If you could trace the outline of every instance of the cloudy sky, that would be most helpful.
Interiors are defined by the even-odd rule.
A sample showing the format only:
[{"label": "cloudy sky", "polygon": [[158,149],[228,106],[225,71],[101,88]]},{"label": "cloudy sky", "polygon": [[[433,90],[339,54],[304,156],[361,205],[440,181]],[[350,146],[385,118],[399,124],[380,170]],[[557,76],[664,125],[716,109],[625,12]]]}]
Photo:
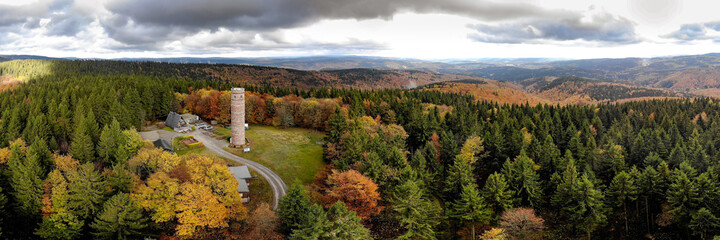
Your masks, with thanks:
[{"label": "cloudy sky", "polygon": [[700,54],[720,51],[720,18],[716,1],[704,0],[422,0],[0,0],[0,54],[29,54],[59,57],[91,57],[106,58],[129,57],[177,57],[181,56],[258,57],[330,55],[360,55],[426,59],[539,57],[562,58],[643,57]]}]

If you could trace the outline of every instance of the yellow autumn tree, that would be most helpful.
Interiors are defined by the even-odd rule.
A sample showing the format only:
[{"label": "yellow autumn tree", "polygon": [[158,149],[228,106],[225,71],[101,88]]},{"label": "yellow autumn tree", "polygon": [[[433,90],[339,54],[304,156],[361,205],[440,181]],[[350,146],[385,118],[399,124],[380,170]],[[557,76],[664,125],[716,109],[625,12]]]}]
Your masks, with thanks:
[{"label": "yellow autumn tree", "polygon": [[480,236],[480,239],[485,240],[506,240],[508,239],[507,234],[506,234],[504,229],[500,228],[490,228],[492,229],[486,231],[483,235]]},{"label": "yellow autumn tree", "polygon": [[130,160],[140,172],[153,169],[157,170],[149,176],[145,184],[142,184],[136,188],[132,196],[139,205],[151,212],[153,221],[160,223],[177,221],[175,228],[175,236],[182,238],[193,238],[195,233],[199,230],[228,227],[228,222],[244,220],[247,216],[247,211],[237,190],[238,184],[225,163],[217,159],[202,156],[174,157],[148,152],[143,152],[149,156],[156,156],[168,158],[176,163],[164,165],[155,160],[137,156],[135,161]]},{"label": "yellow autumn tree", "polygon": [[201,184],[190,183],[186,183],[181,186],[181,193],[178,197],[178,203],[176,207],[178,222],[176,229],[178,237],[189,237],[195,233],[196,229],[201,227],[216,228],[229,227],[227,222],[229,211],[217,198],[209,187]]},{"label": "yellow autumn tree", "polygon": [[163,172],[167,173],[179,165],[180,165],[181,159],[176,155],[164,151],[154,147],[149,148],[144,148],[138,151],[136,155],[128,161],[128,168],[136,174],[140,176],[147,176],[155,172]]},{"label": "yellow autumn tree", "polygon": [[152,220],[158,223],[168,222],[176,218],[176,210],[177,196],[180,191],[180,185],[179,180],[172,178],[165,172],[159,172],[150,176],[145,185],[140,185],[132,196],[137,203],[144,208],[152,212]]}]

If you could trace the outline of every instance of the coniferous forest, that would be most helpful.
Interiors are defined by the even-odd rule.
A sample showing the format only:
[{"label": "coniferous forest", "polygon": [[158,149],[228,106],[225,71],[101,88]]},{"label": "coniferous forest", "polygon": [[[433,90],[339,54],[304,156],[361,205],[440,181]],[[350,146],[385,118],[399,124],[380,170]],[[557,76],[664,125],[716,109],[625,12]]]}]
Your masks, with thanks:
[{"label": "coniferous forest", "polygon": [[[241,85],[195,71],[196,65],[102,61],[64,61],[23,60],[0,63],[0,75],[21,79],[0,89],[0,239],[649,239],[712,239],[720,230],[720,101],[712,98],[691,98],[588,105],[507,105],[475,100],[473,96],[424,90],[326,88],[318,85],[313,88],[278,87],[267,84]],[[276,211],[266,205],[250,211],[242,204],[224,161],[202,156],[178,156],[160,151],[141,139],[138,132],[148,121],[160,119],[170,111],[191,108],[204,118],[227,122],[228,98],[222,96],[232,87],[244,87],[248,91],[247,122],[276,126],[313,128],[325,132],[324,158],[327,164],[310,186],[291,184]]]}]

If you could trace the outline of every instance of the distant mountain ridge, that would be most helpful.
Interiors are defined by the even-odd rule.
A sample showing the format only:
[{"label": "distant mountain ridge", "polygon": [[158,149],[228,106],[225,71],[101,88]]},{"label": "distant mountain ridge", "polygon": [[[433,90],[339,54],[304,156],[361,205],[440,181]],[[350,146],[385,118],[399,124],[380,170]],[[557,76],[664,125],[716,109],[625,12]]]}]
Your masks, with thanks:
[{"label": "distant mountain ridge", "polygon": [[500,103],[517,104],[527,103],[532,104],[559,104],[563,105],[572,104],[586,105],[600,103],[607,103],[658,98],[664,98],[687,97],[692,95],[680,93],[670,90],[636,86],[618,83],[604,82],[599,80],[577,77],[542,77],[525,80],[519,83],[503,82],[492,80],[486,80],[481,82],[466,80],[445,82],[432,84],[423,87],[421,89],[455,93],[470,94],[479,100],[495,101]]},{"label": "distant mountain ridge", "polygon": [[[174,63],[202,63],[210,66],[227,64],[278,67],[290,71],[294,69],[301,70],[317,71],[316,75],[333,75],[320,78],[333,78],[326,83],[333,83],[350,78],[360,82],[375,71],[416,71],[390,74],[384,74],[382,79],[374,79],[368,83],[354,82],[359,87],[365,88],[382,87],[412,87],[430,83],[463,79],[462,75],[522,84],[523,81],[545,77],[567,77],[574,76],[598,80],[604,82],[655,88],[670,89],[674,91],[707,96],[720,96],[720,52],[700,55],[647,58],[593,59],[573,60],[563,60],[539,58],[513,59],[451,59],[439,61],[432,61],[412,59],[360,56],[331,56],[268,58],[195,58],[191,57],[173,58],[127,58],[119,60],[132,61]],[[48,57],[25,55],[7,55],[0,58],[17,59],[57,59]],[[234,78],[226,73],[214,73],[219,77],[229,79]],[[440,76],[453,73],[454,77],[440,79]],[[424,75],[420,81],[413,80],[414,75]],[[364,72],[365,77],[358,77],[359,72]],[[377,81],[385,83],[376,86]]]}]

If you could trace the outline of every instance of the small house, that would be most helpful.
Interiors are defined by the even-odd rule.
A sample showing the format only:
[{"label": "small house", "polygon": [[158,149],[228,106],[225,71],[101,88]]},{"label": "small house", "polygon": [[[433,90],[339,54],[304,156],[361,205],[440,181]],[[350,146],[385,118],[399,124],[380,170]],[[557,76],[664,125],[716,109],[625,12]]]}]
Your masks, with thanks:
[{"label": "small house", "polygon": [[237,190],[240,194],[243,199],[243,203],[249,201],[249,187],[250,181],[253,177],[251,175],[247,166],[238,166],[234,167],[229,167],[230,172],[231,172],[237,181],[239,185]]},{"label": "small house", "polygon": [[239,183],[237,190],[240,195],[241,199],[242,197],[242,202],[245,203],[249,202],[250,198],[249,193],[249,184],[244,181],[238,181],[238,185]]},{"label": "small house", "polygon": [[165,122],[165,126],[169,127],[173,129],[178,129],[185,126],[186,124],[187,123],[183,120],[182,116],[174,112],[170,112],[167,117]]},{"label": "small house", "polygon": [[167,140],[163,139],[158,139],[154,141],[153,142],[154,146],[164,150],[164,151],[169,152],[173,152],[173,148],[172,146]]}]

